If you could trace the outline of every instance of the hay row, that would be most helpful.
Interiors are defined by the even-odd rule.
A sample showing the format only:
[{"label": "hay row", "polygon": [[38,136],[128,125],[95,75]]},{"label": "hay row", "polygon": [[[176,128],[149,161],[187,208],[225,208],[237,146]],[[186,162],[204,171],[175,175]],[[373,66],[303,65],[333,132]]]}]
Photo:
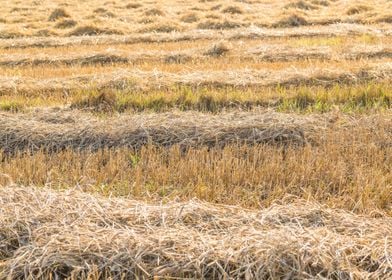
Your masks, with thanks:
[{"label": "hay row", "polygon": [[304,145],[306,141],[304,132],[307,122],[305,118],[275,113],[268,113],[250,114],[250,113],[211,115],[191,112],[187,113],[142,114],[127,116],[119,116],[104,120],[71,110],[70,112],[37,112],[30,114],[17,114],[1,113],[0,134],[0,148],[6,153],[11,153],[18,150],[33,150],[44,149],[52,151],[62,150],[67,148],[76,149],[90,149],[95,150],[103,148],[122,147],[129,147],[137,149],[148,144],[163,146],[179,145],[185,147],[208,146],[224,146],[231,143],[248,144],[264,143]]},{"label": "hay row", "polygon": [[152,71],[147,71],[122,69],[116,70],[111,73],[93,74],[60,78],[38,79],[24,77],[8,76],[0,76],[0,91],[4,94],[36,92],[55,92],[74,91],[86,89],[103,89],[101,88],[148,90],[152,89],[167,88],[174,86],[183,86],[198,87],[203,86],[222,87],[226,86],[235,87],[273,87],[278,85],[285,86],[308,85],[321,85],[346,84],[372,81],[389,80],[392,76],[392,64],[388,63],[373,63],[368,66],[350,71],[342,69],[311,68],[299,69],[292,68],[288,69],[271,71],[272,70],[243,70],[217,71],[199,71],[176,73],[164,72],[156,70]]},{"label": "hay row", "polygon": [[169,277],[208,279],[278,279],[282,278],[303,279],[321,278],[326,279],[391,279],[392,272],[392,218],[384,216],[378,217],[362,216],[341,210],[328,208],[317,203],[291,199],[264,209],[252,211],[237,207],[209,204],[194,200],[187,202],[173,202],[163,205],[152,205],[128,199],[108,199],[97,197],[78,191],[57,192],[52,190],[13,186],[0,188],[0,277],[11,279],[32,279],[45,278],[62,279],[66,277],[73,279],[106,279],[110,277],[118,279]]},{"label": "hay row", "polygon": [[147,43],[156,43],[186,41],[205,40],[211,40],[215,41],[220,40],[257,39],[303,37],[309,37],[354,36],[363,35],[386,36],[392,35],[392,31],[385,27],[374,27],[365,25],[351,24],[333,24],[326,26],[310,26],[293,28],[271,29],[252,26],[247,28],[240,28],[233,30],[196,30],[185,32],[159,33],[146,33],[134,35],[108,35],[86,36],[56,37],[35,37],[4,39],[0,40],[0,48],[5,49],[36,48],[59,47],[82,45],[109,45]]},{"label": "hay row", "polygon": [[[102,119],[74,110],[63,111],[49,110],[36,110],[35,112],[15,114],[9,113],[1,113],[0,134],[0,149],[7,153],[13,153],[19,150],[34,150],[44,149],[50,151],[57,151],[67,149],[86,149],[97,150],[103,148],[128,147],[138,149],[145,145],[155,145],[167,147],[177,145],[184,148],[205,146],[210,147],[223,147],[229,144],[264,144],[302,146],[309,144],[319,145],[330,127],[343,133],[348,128],[357,128],[371,134],[379,144],[387,145],[390,134],[390,116],[379,116],[372,120],[351,120],[347,117],[315,115],[306,116],[265,111],[223,113],[215,115],[193,112],[183,112],[147,114],[123,115]],[[338,118],[341,125],[333,125]]]},{"label": "hay row", "polygon": [[350,47],[343,49],[337,49],[329,46],[307,47],[301,47],[299,48],[287,46],[280,44],[279,45],[269,46],[262,46],[248,51],[256,60],[276,62],[274,61],[290,61],[311,59],[330,60],[348,60],[369,59],[388,58],[392,57],[392,48],[388,47],[378,46],[360,45],[358,44],[354,47]]},{"label": "hay row", "polygon": [[392,48],[380,46],[358,46],[342,50],[338,50],[331,47],[324,46],[318,47],[294,47],[278,45],[264,45],[260,47],[244,50],[243,51],[230,48],[223,44],[218,45],[213,45],[209,48],[205,49],[193,49],[175,52],[171,51],[156,51],[131,53],[122,51],[109,51],[85,54],[81,53],[62,55],[4,55],[0,56],[0,66],[5,67],[31,66],[50,65],[92,65],[99,64],[99,65],[120,63],[135,64],[151,62],[170,63],[183,63],[215,57],[220,57],[228,55],[230,59],[236,59],[258,61],[267,61],[271,62],[304,60],[308,59],[331,60],[348,60],[369,59],[392,58]]}]

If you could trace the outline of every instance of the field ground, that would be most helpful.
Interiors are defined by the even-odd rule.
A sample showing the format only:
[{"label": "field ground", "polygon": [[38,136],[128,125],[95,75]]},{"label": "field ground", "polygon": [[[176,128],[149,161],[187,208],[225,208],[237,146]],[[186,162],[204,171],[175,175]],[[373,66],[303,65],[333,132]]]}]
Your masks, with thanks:
[{"label": "field ground", "polygon": [[174,279],[193,278],[216,279],[392,279],[392,2],[387,0],[367,1],[320,0],[277,1],[259,0],[237,1],[204,0],[134,1],[0,1],[0,86],[0,279]]}]

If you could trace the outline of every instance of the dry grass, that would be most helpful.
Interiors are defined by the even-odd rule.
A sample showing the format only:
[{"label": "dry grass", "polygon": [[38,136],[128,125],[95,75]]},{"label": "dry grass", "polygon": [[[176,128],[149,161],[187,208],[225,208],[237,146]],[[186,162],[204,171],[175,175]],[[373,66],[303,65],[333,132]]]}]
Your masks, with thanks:
[{"label": "dry grass", "polygon": [[11,157],[3,157],[0,163],[1,170],[15,183],[25,185],[47,186],[56,189],[67,189],[76,185],[86,192],[100,193],[109,196],[130,196],[138,199],[158,202],[174,199],[188,200],[195,197],[214,203],[234,204],[252,208],[270,205],[275,199],[279,200],[289,194],[306,199],[311,198],[331,206],[361,213],[370,213],[378,212],[392,215],[391,164],[392,166],[390,135],[378,126],[376,133],[370,129],[349,128],[341,135],[342,128],[334,133],[330,131],[325,135],[324,144],[318,146],[292,147],[276,147],[276,145],[243,145],[231,144],[222,149],[218,147],[209,148],[202,147],[185,150],[178,145],[171,147],[153,147],[145,144],[138,152],[131,148],[104,149],[95,152],[66,150],[56,153],[41,151],[33,153],[17,153]]},{"label": "dry grass", "polygon": [[59,19],[65,18],[69,18],[70,16],[65,10],[61,8],[57,8],[51,13],[48,20],[51,21],[57,21]]},{"label": "dry grass", "polygon": [[110,35],[114,34],[119,35],[117,34],[122,34],[122,32],[117,30],[109,29],[104,29],[94,26],[88,25],[86,26],[80,26],[73,30],[68,33],[68,36],[92,36],[104,34]]},{"label": "dry grass", "polygon": [[165,72],[156,70],[150,71],[144,71],[136,69],[130,70],[120,68],[112,72],[101,73],[69,76],[57,78],[32,78],[20,76],[0,77],[0,89],[4,94],[11,93],[28,94],[32,92],[44,92],[48,93],[91,89],[148,90],[171,88],[175,86],[187,86],[196,88],[209,86],[214,87],[259,88],[264,87],[314,85],[332,86],[336,83],[342,84],[354,84],[367,81],[380,82],[390,79],[392,74],[390,62],[385,63],[375,63],[350,70],[344,69],[307,67],[296,71],[292,69],[278,70],[235,70],[211,71],[202,70],[191,72]]},{"label": "dry grass", "polygon": [[244,12],[240,7],[236,6],[229,6],[225,8],[221,11],[224,13],[233,14],[243,14]]},{"label": "dry grass", "polygon": [[[251,145],[261,143],[266,143],[282,145],[304,145],[307,141],[305,134],[305,130],[314,130],[306,127],[310,121],[300,117],[294,118],[288,115],[274,113],[246,114],[230,114],[213,116],[206,114],[195,113],[161,114],[145,114],[113,118],[104,121],[73,111],[66,113],[49,112],[34,112],[35,116],[22,114],[20,115],[1,113],[2,122],[0,126],[0,147],[6,153],[13,153],[18,150],[30,149],[35,150],[43,149],[51,151],[56,151],[68,148],[81,149],[90,149],[95,150],[107,147],[118,147],[125,146],[137,149],[144,145],[149,144],[163,146],[170,146],[178,144],[186,148],[194,146],[223,146],[233,143]],[[98,102],[103,106],[109,106],[113,99],[101,94],[98,98],[106,101],[96,100],[90,102]]]},{"label": "dry grass", "polygon": [[[205,29],[233,29],[243,26],[253,25],[266,27],[279,26],[293,27],[306,24],[313,25],[328,25],[335,22],[349,23],[354,22],[362,23],[367,25],[377,23],[378,18],[390,16],[391,3],[387,0],[360,1],[354,5],[352,1],[332,1],[290,0],[265,2],[265,1],[228,1],[219,0],[214,2],[169,0],[163,6],[152,1],[126,2],[116,0],[111,3],[105,3],[105,7],[96,0],[81,1],[71,0],[64,5],[63,0],[42,0],[38,8],[34,3],[14,3],[0,8],[3,21],[7,22],[6,28],[7,32],[23,30],[23,34],[27,36],[34,36],[39,29],[48,28],[50,32],[54,26],[45,24],[46,20],[55,21],[70,15],[76,20],[86,26],[93,26],[99,21],[98,27],[104,30],[114,30],[119,33],[126,34],[133,34],[139,30],[145,29],[145,23],[139,20],[144,17],[152,18],[158,24],[171,20],[175,24],[184,23],[184,31],[194,31],[200,28]],[[191,11],[199,20],[181,21],[184,11]],[[67,36],[67,32],[59,32],[58,36]],[[372,6],[372,9],[367,11],[362,8]]]},{"label": "dry grass", "polygon": [[204,51],[204,55],[215,57],[219,57],[227,53],[230,49],[230,48],[227,44],[223,42],[218,42],[220,43],[215,44],[209,49],[205,52]]},{"label": "dry grass", "polygon": [[[225,40],[256,39],[291,38],[306,37],[313,38],[317,36],[331,37],[332,36],[354,36],[367,35],[376,37],[383,35],[387,36],[391,34],[390,28],[384,27],[372,27],[355,24],[334,24],[329,26],[307,26],[295,28],[273,29],[255,27],[255,26],[241,28],[234,30],[204,30],[201,32],[196,30],[165,34],[154,33],[134,35],[106,35],[94,36],[90,38],[78,37],[66,37],[58,38],[54,37],[44,38],[36,38],[32,37],[24,38],[14,38],[17,37],[23,37],[23,34],[19,36],[14,32],[6,32],[0,33],[0,37],[6,38],[12,38],[12,40],[4,40],[0,42],[0,48],[5,49],[41,48],[73,46],[78,45],[88,46],[89,45],[116,45],[146,43],[154,43],[175,42],[201,40]],[[112,31],[116,34],[116,30],[108,29]],[[98,27],[90,26],[93,29]],[[101,28],[98,30],[107,30]],[[205,21],[200,24],[204,25]],[[81,34],[74,35],[83,35],[83,31]]]},{"label": "dry grass", "polygon": [[181,17],[181,20],[182,22],[191,23],[199,21],[199,16],[198,18],[197,14],[193,13],[188,13]]},{"label": "dry grass", "polygon": [[[321,277],[326,278],[360,278],[387,279],[392,277],[391,250],[392,221],[390,217],[378,217],[360,216],[340,210],[331,209],[316,203],[303,201],[286,202],[282,205],[276,204],[266,209],[251,211],[236,207],[216,205],[193,201],[163,205],[151,205],[131,200],[98,198],[76,191],[60,193],[45,189],[23,188],[0,188],[1,215],[0,220],[0,236],[4,237],[0,251],[0,275],[11,279],[30,278],[63,278],[80,279],[173,277],[186,278],[207,278],[211,279],[232,278],[257,279],[280,278],[289,275],[292,279]],[[336,265],[330,265],[332,259]]]},{"label": "dry grass", "polygon": [[300,15],[294,14],[287,17],[283,18],[277,22],[272,26],[277,27],[283,28],[286,27],[295,27],[308,25],[308,21]]},{"label": "dry grass", "polygon": [[100,120],[74,111],[63,113],[46,111],[39,114],[2,114],[1,135],[1,147],[4,151],[0,169],[18,184],[48,185],[54,188],[65,188],[77,184],[86,191],[99,192],[109,195],[128,195],[144,199],[165,199],[177,197],[184,199],[195,197],[213,202],[241,204],[248,207],[266,205],[289,194],[307,198],[311,197],[318,201],[358,212],[370,213],[374,210],[392,214],[391,163],[391,116],[379,114],[367,117],[354,117],[340,114],[302,116],[269,112],[236,113],[215,115],[190,113],[135,115]]},{"label": "dry grass", "polygon": [[71,28],[77,25],[77,22],[74,20],[70,19],[68,19],[63,20],[59,22],[54,26],[57,28],[62,29],[66,29]]},{"label": "dry grass", "polygon": [[[212,0],[166,0],[164,5],[151,1],[42,0],[38,1],[11,1],[0,8],[0,279],[169,279],[176,278],[228,279],[392,279],[392,220],[392,116],[392,63],[391,1],[385,0],[336,1],[332,0],[234,1]],[[66,193],[53,190],[75,189]],[[105,198],[86,193],[101,193]]]},{"label": "dry grass", "polygon": [[299,1],[290,3],[285,6],[285,8],[291,8],[303,10],[314,10],[320,8],[315,4],[314,6],[313,4],[303,0],[301,0]]},{"label": "dry grass", "polygon": [[204,60],[209,61],[209,57],[220,57],[231,50],[230,59],[245,62],[247,59],[249,62],[266,61],[270,62],[289,61],[300,61],[313,59],[322,60],[331,60],[335,61],[348,60],[392,58],[392,48],[376,45],[357,44],[353,46],[341,47],[343,46],[303,46],[297,47],[281,44],[264,44],[261,46],[252,46],[248,48],[240,46],[233,48],[228,42],[218,42],[209,47],[197,49],[188,49],[176,52],[170,51],[154,51],[134,52],[117,50],[94,53],[87,49],[84,54],[80,49],[74,53],[68,51],[67,55],[62,55],[62,51],[48,55],[31,55],[21,54],[0,56],[0,66],[5,67],[51,65],[97,64],[114,63],[125,63],[140,64],[166,62],[174,62],[178,63],[185,62],[199,63]]},{"label": "dry grass", "polygon": [[354,6],[347,10],[347,14],[350,15],[360,14],[361,13],[366,12],[370,10],[371,10],[371,8],[367,6],[363,5],[357,5],[359,6]]}]

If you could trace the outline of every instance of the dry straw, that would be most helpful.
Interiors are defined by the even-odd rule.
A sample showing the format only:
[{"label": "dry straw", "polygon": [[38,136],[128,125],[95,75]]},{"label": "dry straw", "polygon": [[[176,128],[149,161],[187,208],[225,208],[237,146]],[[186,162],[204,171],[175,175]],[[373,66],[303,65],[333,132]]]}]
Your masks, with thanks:
[{"label": "dry straw", "polygon": [[0,40],[0,48],[7,49],[29,48],[34,47],[40,48],[57,47],[84,45],[108,45],[129,44],[159,42],[167,42],[190,41],[207,39],[215,41],[222,40],[253,39],[283,38],[300,37],[309,37],[322,36],[326,37],[337,36],[371,35],[376,36],[386,35],[387,36],[391,34],[390,28],[384,27],[375,27],[366,25],[352,24],[334,24],[327,26],[309,26],[294,28],[271,29],[252,26],[233,30],[196,30],[180,32],[166,33],[153,33],[129,35],[108,35],[106,31],[110,32],[112,30],[101,29],[97,29],[93,26],[87,26],[77,27],[67,35],[81,35],[89,33],[96,36],[87,37],[83,36],[63,37],[49,37],[45,38],[39,37],[31,37],[6,39]]},{"label": "dry straw", "polygon": [[45,65],[49,66],[60,65],[101,65],[121,63],[139,64],[152,63],[185,63],[190,61],[207,60],[211,57],[222,57],[230,51],[230,59],[236,59],[254,61],[266,61],[270,62],[287,61],[296,61],[312,59],[323,60],[348,60],[369,59],[392,58],[392,47],[361,45],[350,46],[344,49],[327,46],[301,47],[293,47],[289,45],[279,44],[264,44],[261,46],[242,49],[236,49],[230,46],[225,42],[219,42],[208,48],[196,48],[179,51],[146,51],[126,52],[118,50],[112,51],[90,52],[81,51],[73,53],[50,55],[24,55],[20,54],[12,55],[0,55],[0,66],[5,67],[36,66]]},{"label": "dry straw", "polygon": [[223,147],[230,144],[248,145],[263,144],[269,144],[281,146],[288,146],[320,145],[327,135],[341,133],[342,138],[353,133],[361,133],[356,138],[363,137],[377,145],[386,146],[390,145],[388,138],[391,134],[391,116],[387,114],[365,117],[354,118],[335,113],[327,115],[303,115],[278,113],[270,110],[260,111],[222,113],[215,115],[197,112],[146,113],[118,116],[101,119],[76,110],[62,111],[38,110],[31,113],[0,113],[1,120],[0,127],[0,147],[6,154],[15,152],[19,150],[40,150],[57,151],[67,149],[88,149],[95,150],[106,148],[126,147],[138,149],[146,145],[154,145],[166,147],[177,145],[186,149],[192,147]]},{"label": "dry straw", "polygon": [[101,120],[74,110],[67,113],[42,111],[31,114],[15,114],[1,113],[0,134],[0,148],[6,153],[12,153],[18,150],[34,150],[43,149],[51,151],[56,151],[68,148],[77,149],[90,149],[95,150],[107,147],[119,147],[123,146],[137,149],[148,144],[163,146],[179,145],[185,148],[201,146],[224,146],[230,144],[255,144],[262,143],[284,145],[306,145],[305,130],[312,131],[313,119],[299,116],[295,117],[288,115],[271,112],[257,114],[253,113],[233,113],[214,115],[193,112],[177,113],[143,114],[111,118],[106,120]]},{"label": "dry straw", "polygon": [[57,192],[47,189],[14,187],[0,188],[0,278],[29,279],[45,278],[58,279],[68,277],[72,279],[118,279],[168,277],[211,279],[391,279],[392,272],[392,218],[383,216],[374,217],[357,215],[341,210],[331,209],[316,203],[289,198],[266,209],[250,211],[242,208],[205,203],[195,200],[183,203],[174,202],[163,205],[151,205],[128,199],[106,199],[92,196],[78,191]]},{"label": "dry straw", "polygon": [[377,62],[368,64],[364,67],[351,70],[331,68],[312,68],[273,70],[253,70],[249,69],[239,70],[195,71],[185,71],[176,73],[160,71],[156,70],[152,71],[144,71],[136,69],[119,68],[114,71],[108,73],[90,74],[66,77],[42,79],[29,78],[14,76],[8,76],[0,77],[0,90],[4,93],[14,94],[16,92],[20,93],[43,92],[76,91],[84,89],[131,89],[146,90],[171,88],[174,86],[188,86],[196,88],[205,86],[218,87],[223,87],[227,86],[240,88],[247,87],[271,87],[282,86],[319,85],[326,86],[338,84],[351,84],[369,81],[384,81],[392,78],[392,64],[389,62]]}]

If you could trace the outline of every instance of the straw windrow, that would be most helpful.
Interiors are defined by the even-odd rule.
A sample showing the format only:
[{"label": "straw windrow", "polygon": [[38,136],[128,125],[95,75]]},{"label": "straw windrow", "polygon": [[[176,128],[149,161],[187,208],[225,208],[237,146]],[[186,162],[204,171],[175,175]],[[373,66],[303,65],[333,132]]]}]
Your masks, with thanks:
[{"label": "straw windrow", "polygon": [[334,210],[313,202],[295,201],[252,212],[241,208],[191,201],[184,203],[170,203],[166,205],[149,205],[131,200],[98,198],[76,191],[60,193],[45,189],[23,188],[0,188],[1,215],[0,220],[0,235],[3,240],[0,247],[0,276],[12,278],[58,278],[85,279],[173,277],[186,278],[214,278],[255,279],[278,278],[288,275],[293,278],[377,278],[387,279],[392,277],[391,241],[388,237],[392,235],[392,219],[388,217],[377,217],[359,216],[340,210]]}]

